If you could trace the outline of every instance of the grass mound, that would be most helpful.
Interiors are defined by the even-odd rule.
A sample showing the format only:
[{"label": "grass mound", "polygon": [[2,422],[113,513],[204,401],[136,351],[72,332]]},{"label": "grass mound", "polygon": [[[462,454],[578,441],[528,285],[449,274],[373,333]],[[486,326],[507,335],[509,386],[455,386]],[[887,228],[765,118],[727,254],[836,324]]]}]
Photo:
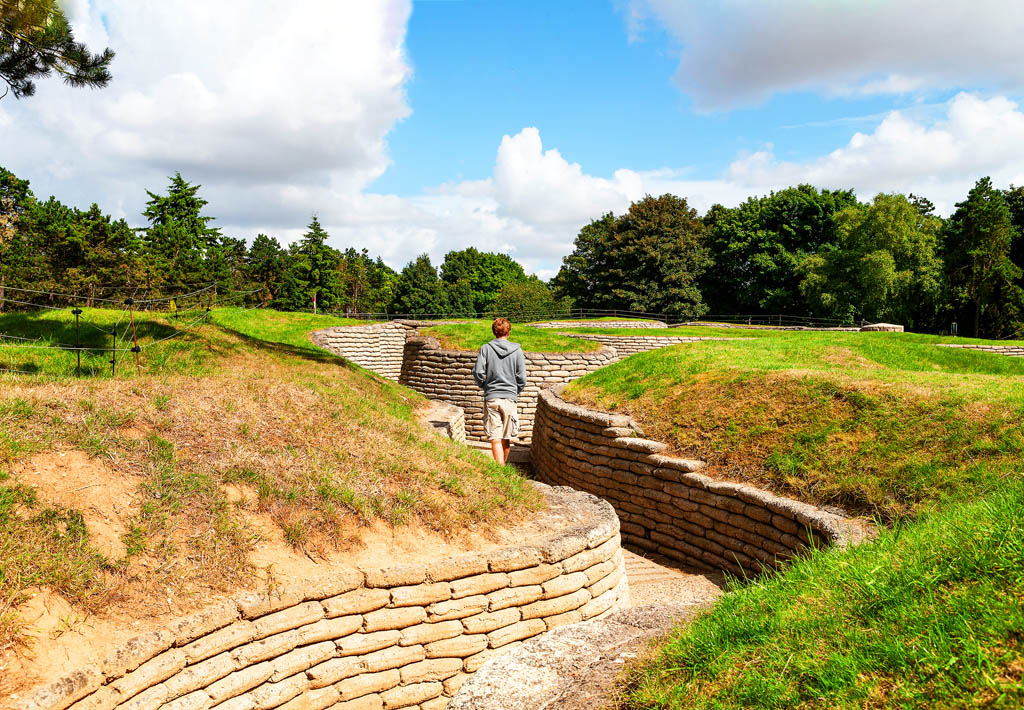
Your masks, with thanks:
[{"label": "grass mound", "polygon": [[777,576],[731,591],[710,612],[676,635],[647,666],[633,671],[622,705],[631,708],[710,708],[1021,707],[1024,697],[1024,523],[1024,486],[1016,483],[982,501],[957,505],[906,528],[884,531],[878,540],[841,553],[817,552]]},{"label": "grass mound", "polygon": [[[524,325],[514,324],[509,339],[520,344],[523,350],[529,352],[592,352],[600,349],[601,345],[597,343],[563,336],[549,329],[535,328]],[[422,334],[437,338],[444,348],[469,351],[477,350],[483,345],[493,339],[490,322],[474,321],[462,323],[437,325],[423,330]]]},{"label": "grass mound", "polygon": [[[143,371],[138,377],[132,359],[111,378],[108,363],[82,363],[87,376],[76,379],[73,352],[19,349],[0,353],[34,369],[34,376],[0,376],[0,651],[21,639],[15,610],[32,588],[52,589],[87,613],[152,597],[188,596],[245,585],[254,578],[253,551],[271,536],[314,559],[358,546],[367,526],[412,526],[449,537],[510,522],[538,504],[535,492],[520,475],[454,443],[427,436],[413,419],[422,397],[312,346],[308,331],[340,323],[338,318],[223,308],[189,329],[164,315],[137,315]],[[44,458],[65,455],[97,470],[85,487],[90,494],[123,484],[135,503],[128,518],[105,550],[90,532],[90,511],[53,499]],[[0,332],[34,338],[68,326],[65,317],[0,316]],[[88,311],[90,321],[113,326],[119,313]],[[156,343],[175,331],[181,336]]]},{"label": "grass mound", "polygon": [[1019,426],[1024,409],[1024,362],[983,353],[935,347],[937,339],[911,335],[777,333],[750,342],[698,342],[640,354],[582,378],[567,388],[565,397],[580,403],[633,415],[650,437],[668,442],[674,452],[707,460],[712,475],[748,481],[815,504],[832,505],[890,522],[913,515],[944,500],[968,498],[996,488],[1005,477],[1015,475],[1024,449],[1024,435]]}]

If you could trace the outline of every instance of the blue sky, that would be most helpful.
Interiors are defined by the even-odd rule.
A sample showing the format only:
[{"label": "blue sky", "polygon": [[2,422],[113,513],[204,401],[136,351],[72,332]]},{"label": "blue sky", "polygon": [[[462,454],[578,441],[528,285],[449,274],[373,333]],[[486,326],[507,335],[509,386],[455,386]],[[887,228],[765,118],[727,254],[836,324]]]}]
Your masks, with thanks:
[{"label": "blue sky", "polygon": [[364,0],[360,2],[241,0],[140,3],[136,0],[68,0],[69,12],[77,37],[96,49],[110,45],[117,53],[111,86],[99,91],[76,90],[45,80],[31,100],[0,100],[0,164],[31,181],[34,191],[84,208],[93,202],[139,226],[147,190],[161,191],[174,171],[201,185],[209,210],[225,233],[248,238],[264,232],[287,243],[299,237],[316,213],[337,247],[364,247],[398,269],[423,251],[438,263],[449,250],[470,246],[509,253],[544,278],[554,275],[582,225],[608,211],[620,213],[645,194],[673,192],[702,212],[715,202],[733,206],[747,197],[803,182],[829,188],[853,188],[864,201],[883,190],[924,194],[947,214],[980,176],[991,175],[997,185],[1024,184],[1024,4],[1016,0],[579,0]]},{"label": "blue sky", "polygon": [[415,0],[405,45],[413,71],[407,89],[412,115],[396,125],[388,139],[393,165],[369,189],[410,195],[428,186],[455,180],[487,178],[493,167],[497,136],[516,133],[525,126],[533,126],[568,159],[582,163],[591,174],[607,176],[624,165],[636,170],[681,169],[696,177],[716,178],[739,151],[754,151],[771,142],[778,157],[801,161],[843,143],[858,129],[878,123],[883,112],[921,104],[918,96],[823,97],[813,92],[797,92],[733,110],[702,112],[671,82],[681,48],[659,25],[650,26],[632,42],[621,8],[601,0],[561,0],[557,2],[474,0]]}]

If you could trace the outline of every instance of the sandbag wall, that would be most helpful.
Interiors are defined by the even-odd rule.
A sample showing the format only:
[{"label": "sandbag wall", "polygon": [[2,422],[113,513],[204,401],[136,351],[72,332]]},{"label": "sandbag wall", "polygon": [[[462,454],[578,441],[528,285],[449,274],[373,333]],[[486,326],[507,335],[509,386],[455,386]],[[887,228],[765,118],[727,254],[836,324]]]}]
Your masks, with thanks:
[{"label": "sandbag wall", "polygon": [[317,331],[310,336],[314,344],[394,381],[398,380],[401,373],[405,342],[409,327],[398,322],[391,322],[361,326],[341,326]]},{"label": "sandbag wall", "polygon": [[962,344],[945,344],[938,344],[939,347],[977,350],[985,352],[989,352],[1011,357],[1024,357],[1024,345],[984,345]]},{"label": "sandbag wall", "polygon": [[843,545],[864,535],[862,528],[851,521],[803,503],[742,484],[718,481],[697,473],[705,463],[662,455],[667,445],[640,437],[640,428],[630,417],[600,412],[565,402],[557,389],[541,393],[534,424],[531,458],[536,477],[547,483],[569,486],[597,495],[611,503],[619,515],[623,543],[702,569],[748,574],[775,568],[809,545]]},{"label": "sandbag wall", "polygon": [[199,613],[140,636],[111,651],[106,658],[33,691],[12,704],[21,710],[319,710],[380,710],[384,708],[443,709],[465,679],[491,656],[550,629],[603,615],[628,605],[628,591],[616,517],[610,505],[587,494],[539,485],[557,504],[580,512],[586,522],[532,544],[442,560],[429,564],[410,564],[381,569],[347,569],[269,593],[253,593],[211,605]]},{"label": "sandbag wall", "polygon": [[[475,384],[471,373],[479,353],[472,351],[461,351],[442,349],[437,339],[423,336],[411,336],[406,340],[404,361],[399,382],[432,399],[441,400],[462,408],[464,413],[467,439],[484,440],[483,410],[484,406],[482,391]],[[519,395],[520,441],[530,441],[538,396],[543,388],[563,384],[615,361],[619,358],[614,349],[604,348],[598,351],[583,353],[552,353],[526,352],[527,388]]]}]

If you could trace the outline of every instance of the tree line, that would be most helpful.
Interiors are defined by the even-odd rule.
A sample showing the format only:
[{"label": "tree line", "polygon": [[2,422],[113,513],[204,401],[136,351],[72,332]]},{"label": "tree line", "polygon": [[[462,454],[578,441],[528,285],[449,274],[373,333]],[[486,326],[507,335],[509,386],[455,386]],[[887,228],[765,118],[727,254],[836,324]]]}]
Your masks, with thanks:
[{"label": "tree line", "polygon": [[[223,234],[204,211],[207,203],[199,194],[200,187],[175,174],[164,193],[147,192],[146,227],[132,229],[124,219],[113,219],[94,204],[87,211],[67,206],[53,197],[44,201],[34,198],[29,182],[0,167],[0,310],[27,304],[49,305],[66,302],[58,294],[70,294],[86,305],[99,305],[104,297],[142,292],[150,298],[187,293],[199,286],[214,284],[220,294],[246,294],[238,302],[297,311],[314,310],[350,314],[467,315],[490,312],[517,313],[559,312],[569,306],[556,300],[545,283],[530,275],[510,256],[469,248],[449,252],[437,268],[426,254],[419,256],[398,273],[365,249],[336,249],[328,244],[329,235],[314,215],[303,237],[284,248],[277,238],[260,233],[251,243]],[[26,294],[18,288],[42,292]]]},{"label": "tree line", "polygon": [[682,198],[671,195],[649,196],[632,204],[624,215],[608,213],[583,227],[552,285],[556,294],[572,299],[577,307],[642,311],[696,318],[708,314],[737,315],[785,314],[813,316],[841,323],[894,322],[916,331],[950,332],[955,326],[959,334],[1001,338],[1024,332],[1024,187],[996,188],[988,177],[979,180],[949,218],[938,217],[930,200],[917,195],[879,194],[869,202],[858,202],[852,190],[819,190],[807,184],[748,199],[733,209],[716,204],[701,218]]},{"label": "tree line", "polygon": [[[437,267],[423,254],[397,272],[365,250],[335,248],[315,215],[302,238],[285,247],[274,237],[260,234],[251,242],[227,236],[214,226],[197,186],[176,173],[163,193],[149,192],[141,229],[105,214],[95,204],[83,211],[54,199],[36,200],[27,181],[0,167],[0,309],[19,301],[55,303],[54,293],[73,293],[84,301],[141,290],[150,297],[187,292],[197,285],[215,284],[220,293],[245,294],[244,303],[291,310],[318,310],[349,314],[461,316],[486,313],[556,315],[573,308],[633,311],[679,316],[784,314],[829,319],[839,323],[895,321],[917,331],[950,332],[956,323],[960,334],[1001,338],[1024,331],[1024,187],[996,188],[988,177],[978,181],[948,219],[941,218],[926,197],[881,193],[868,202],[859,202],[852,190],[820,190],[806,184],[747,200],[732,209],[715,204],[702,217],[677,195],[645,196],[621,215],[608,213],[582,227],[557,276],[548,284],[529,274],[512,257],[469,248],[449,252]],[[11,295],[19,287],[45,292],[28,296]]]}]

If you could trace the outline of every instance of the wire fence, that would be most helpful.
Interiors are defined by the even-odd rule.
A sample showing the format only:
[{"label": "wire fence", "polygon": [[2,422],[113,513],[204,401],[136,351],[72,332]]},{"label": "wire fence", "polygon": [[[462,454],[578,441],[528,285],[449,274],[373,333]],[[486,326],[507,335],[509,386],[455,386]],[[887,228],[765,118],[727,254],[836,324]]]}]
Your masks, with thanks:
[{"label": "wire fence", "polygon": [[[24,363],[20,366],[4,360],[21,351],[28,355],[42,351],[73,356],[75,376],[98,373],[96,358],[107,355],[111,377],[118,375],[118,366],[131,361],[129,354],[134,354],[134,371],[140,375],[142,371],[141,352],[188,334],[208,319],[213,308],[219,306],[243,306],[261,289],[218,291],[216,284],[205,284],[189,292],[149,298],[144,287],[135,287],[131,296],[116,298],[98,298],[93,294],[81,295],[35,288],[5,287],[0,304],[14,304],[19,311],[6,313],[8,328],[14,324],[10,317],[41,311],[51,313],[62,312],[74,318],[32,319],[31,324],[21,323],[23,327],[46,331],[33,337],[0,331],[0,374],[33,375],[42,370],[37,362]],[[143,313],[150,315],[157,313],[173,323],[172,332],[140,344],[136,316]],[[110,312],[120,311],[115,324],[97,323],[87,317],[82,306],[90,303],[99,303],[93,308]],[[22,299],[43,296],[48,300],[65,299],[71,302],[69,306],[59,306]],[[12,298],[8,292],[19,294],[23,298]],[[151,328],[152,322],[147,319],[146,328]],[[82,356],[87,358],[84,371]]]},{"label": "wire fence", "polygon": [[707,314],[697,317],[689,315],[614,309],[596,309],[574,308],[513,311],[485,311],[481,312],[463,311],[395,313],[379,312],[339,311],[317,311],[322,314],[368,321],[382,321],[403,320],[426,321],[507,318],[512,322],[523,323],[551,321],[579,321],[603,319],[640,320],[662,323],[669,327],[688,325],[719,325],[806,328],[821,328],[854,327],[865,323],[846,320],[784,314],[728,315]]}]

